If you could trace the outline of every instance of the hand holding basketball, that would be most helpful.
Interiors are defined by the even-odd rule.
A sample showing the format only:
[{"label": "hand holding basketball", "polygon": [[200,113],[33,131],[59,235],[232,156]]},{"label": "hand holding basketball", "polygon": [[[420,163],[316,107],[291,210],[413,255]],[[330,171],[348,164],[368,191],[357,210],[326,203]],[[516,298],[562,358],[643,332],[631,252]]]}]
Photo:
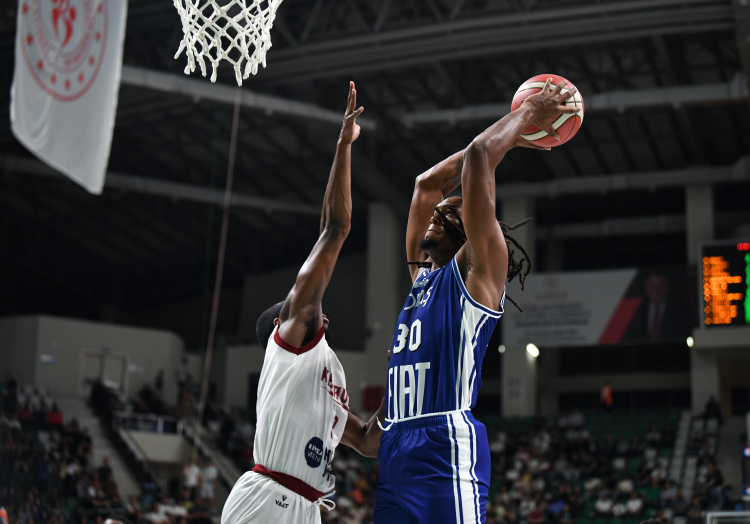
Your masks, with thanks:
[{"label": "hand holding basketball", "polygon": [[345,144],[350,144],[357,140],[360,133],[360,126],[356,123],[356,119],[364,110],[363,106],[355,110],[356,104],[356,97],[357,95],[354,82],[350,82],[347,108],[339,141]]},{"label": "hand holding basketball", "polygon": [[[528,142],[543,147],[553,147],[563,144],[572,138],[579,129],[583,119],[584,110],[583,99],[574,86],[564,78],[556,75],[538,75],[526,81],[517,91],[510,110],[514,111],[522,106],[530,108],[533,114],[532,124],[521,133],[520,137]],[[516,145],[522,145],[519,141]]]}]

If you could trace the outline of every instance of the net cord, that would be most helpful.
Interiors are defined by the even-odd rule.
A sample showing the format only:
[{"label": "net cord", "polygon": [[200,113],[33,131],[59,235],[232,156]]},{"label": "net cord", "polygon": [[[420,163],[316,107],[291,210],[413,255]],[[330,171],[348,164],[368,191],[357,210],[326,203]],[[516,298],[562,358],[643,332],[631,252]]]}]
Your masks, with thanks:
[{"label": "net cord", "polygon": [[197,420],[194,434],[192,459],[196,463],[201,436],[203,415],[205,410],[213,352],[215,343],[215,338],[223,275],[231,201],[238,134],[241,100],[241,91],[236,89],[227,172],[227,178],[224,196],[222,225],[220,238],[215,285],[214,290],[207,345]]}]

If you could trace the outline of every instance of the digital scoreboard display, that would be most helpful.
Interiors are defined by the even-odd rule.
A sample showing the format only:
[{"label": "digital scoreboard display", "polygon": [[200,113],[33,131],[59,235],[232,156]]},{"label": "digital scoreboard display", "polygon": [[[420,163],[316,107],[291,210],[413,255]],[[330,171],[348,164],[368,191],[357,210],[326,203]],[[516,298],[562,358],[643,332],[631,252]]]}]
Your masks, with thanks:
[{"label": "digital scoreboard display", "polygon": [[702,246],[702,263],[703,307],[703,321],[705,326],[734,325],[750,325],[750,242],[734,242],[730,244],[706,244]]}]

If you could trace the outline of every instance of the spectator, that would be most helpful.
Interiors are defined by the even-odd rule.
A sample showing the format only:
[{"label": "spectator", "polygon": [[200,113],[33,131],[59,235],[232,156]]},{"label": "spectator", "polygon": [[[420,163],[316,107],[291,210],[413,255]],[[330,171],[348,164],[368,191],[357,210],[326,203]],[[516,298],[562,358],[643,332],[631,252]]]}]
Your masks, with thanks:
[{"label": "spectator", "polygon": [[164,376],[165,374],[163,369],[160,369],[155,379],[154,384],[154,388],[157,394],[163,399],[164,387]]},{"label": "spectator", "polygon": [[63,425],[63,416],[58,407],[57,403],[53,403],[52,409],[47,413],[47,425],[48,429],[55,431],[60,431]]},{"label": "spectator", "polygon": [[700,431],[695,431],[692,438],[688,443],[687,450],[688,455],[697,455],[703,447],[704,442],[701,436]]},{"label": "spectator", "polygon": [[10,372],[5,373],[4,397],[5,411],[10,417],[16,413],[18,400],[17,401],[18,386],[16,381],[12,376]]},{"label": "spectator", "polygon": [[678,490],[673,504],[674,516],[686,516],[690,505],[686,498],[683,496],[682,491]]},{"label": "spectator", "polygon": [[17,416],[19,421],[24,428],[28,429],[32,429],[34,425],[34,414],[31,408],[29,403],[27,402],[21,409],[17,411]]},{"label": "spectator", "polygon": [[711,499],[716,501],[717,507],[718,510],[722,510],[724,505],[724,488],[725,488],[723,476],[719,470],[715,468],[713,463],[709,461],[705,487],[707,494]]},{"label": "spectator", "polygon": [[212,459],[206,458],[205,465],[201,473],[201,477],[200,498],[209,508],[213,509],[215,504],[215,486],[218,476],[218,470],[212,463]]},{"label": "spectator", "polygon": [[641,514],[644,505],[643,501],[635,491],[630,494],[630,498],[627,502],[627,510],[630,515],[637,516]]},{"label": "spectator", "polygon": [[189,492],[190,500],[193,500],[196,495],[196,489],[200,483],[201,475],[201,470],[190,458],[183,469],[183,485]]},{"label": "spectator", "polygon": [[607,413],[611,412],[613,405],[613,398],[611,385],[609,380],[607,380],[601,390],[600,395],[600,404]]},{"label": "spectator", "polygon": [[633,492],[635,487],[632,479],[626,474],[618,483],[616,488],[618,493],[628,495]]},{"label": "spectator", "polygon": [[180,400],[178,408],[178,414],[179,418],[188,420],[193,418],[193,408],[192,399],[189,392],[187,388],[180,388],[179,392],[179,396]]},{"label": "spectator", "polygon": [[562,511],[557,519],[557,524],[575,524],[575,519],[573,518],[573,514],[569,503],[565,503],[563,507],[563,511]]},{"label": "spectator", "polygon": [[628,453],[632,457],[639,457],[643,455],[645,448],[638,435],[633,435]]},{"label": "spectator", "polygon": [[97,475],[100,481],[100,482],[104,482],[108,480],[112,476],[113,472],[108,457],[104,456],[102,459],[102,464],[97,470]]},{"label": "spectator", "polygon": [[675,431],[669,423],[666,423],[662,430],[662,436],[661,445],[665,447],[670,447],[674,446],[675,438]]},{"label": "spectator", "polygon": [[711,395],[705,406],[704,415],[705,419],[717,419],[721,424],[722,415],[720,406],[713,395]]},{"label": "spectator", "polygon": [[624,516],[628,512],[628,508],[623,500],[617,500],[612,507],[612,514],[615,518],[619,518]]},{"label": "spectator", "polygon": [[573,428],[578,429],[583,428],[585,424],[585,419],[582,413],[578,409],[574,407],[571,411],[568,417],[568,425]]},{"label": "spectator", "polygon": [[662,440],[662,435],[658,428],[656,424],[652,424],[646,436],[646,441],[650,447],[658,447]]},{"label": "spectator", "polygon": [[187,518],[188,524],[212,524],[212,521],[209,515],[208,510],[201,500],[199,498],[196,503],[190,510]]},{"label": "spectator", "polygon": [[176,382],[178,386],[178,390],[186,388],[190,375],[188,365],[188,360],[186,356],[183,356],[175,371]]},{"label": "spectator", "polygon": [[611,515],[612,511],[613,503],[608,494],[604,493],[597,501],[595,505],[595,510],[598,516],[602,516],[607,517]]},{"label": "spectator", "polygon": [[661,507],[674,507],[675,502],[677,498],[678,491],[670,481],[666,481],[665,487],[662,491],[660,495],[660,503]]},{"label": "spectator", "polygon": [[703,512],[703,508],[699,497],[696,496],[692,498],[692,501],[688,508],[686,515],[690,524],[702,524],[703,520],[702,514]]}]

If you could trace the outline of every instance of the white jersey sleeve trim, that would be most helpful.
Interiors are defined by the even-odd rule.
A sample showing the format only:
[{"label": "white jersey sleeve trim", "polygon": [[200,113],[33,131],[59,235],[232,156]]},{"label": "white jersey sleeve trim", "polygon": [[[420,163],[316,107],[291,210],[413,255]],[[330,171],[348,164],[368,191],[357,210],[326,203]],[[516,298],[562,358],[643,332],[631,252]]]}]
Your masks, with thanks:
[{"label": "white jersey sleeve trim", "polygon": [[451,265],[456,279],[459,284],[462,293],[472,306],[473,306],[494,318],[500,318],[504,312],[503,306],[505,295],[505,289],[501,300],[500,311],[496,311],[478,303],[471,296],[466,288],[460,273],[455,257],[451,260]]}]

